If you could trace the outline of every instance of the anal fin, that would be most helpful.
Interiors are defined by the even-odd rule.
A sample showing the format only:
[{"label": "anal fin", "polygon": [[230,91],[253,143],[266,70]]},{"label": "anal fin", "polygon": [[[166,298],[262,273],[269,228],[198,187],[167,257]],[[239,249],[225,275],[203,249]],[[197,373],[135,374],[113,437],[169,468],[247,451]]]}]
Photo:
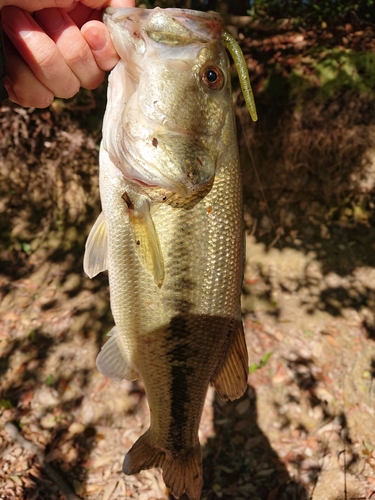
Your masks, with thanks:
[{"label": "anal fin", "polygon": [[246,390],[247,386],[248,372],[248,354],[245,339],[242,321],[240,321],[237,330],[234,335],[232,342],[229,347],[227,355],[219,372],[212,382],[219,396],[224,400],[230,400],[232,401],[242,396]]},{"label": "anal fin", "polygon": [[136,474],[143,470],[155,467],[161,467],[163,471],[163,478],[167,487],[169,488],[174,497],[179,498],[186,492],[190,500],[200,500],[202,487],[202,458],[201,449],[199,444],[194,448],[187,450],[183,450],[177,454],[173,454],[168,450],[160,448],[153,441],[150,429],[144,435],[140,437],[127,454],[123,464],[123,472],[128,475]]},{"label": "anal fin", "polygon": [[124,379],[129,380],[135,380],[139,378],[139,375],[135,369],[131,367],[129,360],[127,360],[121,351],[118,344],[118,333],[116,325],[108,335],[110,338],[102,347],[97,357],[96,362],[97,368],[104,376],[109,378],[116,382],[118,382]]}]

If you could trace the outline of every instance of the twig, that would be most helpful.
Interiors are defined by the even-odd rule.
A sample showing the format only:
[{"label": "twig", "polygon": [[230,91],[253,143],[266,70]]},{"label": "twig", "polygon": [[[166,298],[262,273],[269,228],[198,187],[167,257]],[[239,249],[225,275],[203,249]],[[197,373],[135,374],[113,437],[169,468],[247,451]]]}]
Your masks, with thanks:
[{"label": "twig", "polygon": [[254,236],[256,232],[257,224],[258,220],[257,222],[257,219],[254,219],[253,226],[251,231],[250,236]]},{"label": "twig", "polygon": [[269,250],[274,247],[281,237],[282,236],[284,235],[284,231],[282,227],[280,227],[276,229],[276,235],[272,242],[269,245],[267,249],[268,250]]},{"label": "twig", "polygon": [[238,28],[245,28],[262,32],[270,32],[275,31],[281,29],[286,29],[291,23],[291,19],[282,19],[275,21],[266,21],[255,19],[250,16],[242,16],[230,15],[225,17],[225,21],[227,25],[234,26]]},{"label": "twig", "polygon": [[53,481],[63,494],[67,500],[82,500],[76,496],[60,475],[53,469],[51,465],[47,464],[44,460],[45,456],[43,452],[33,443],[22,436],[19,431],[13,423],[7,422],[4,427],[10,438],[15,441],[22,446],[22,447],[36,456],[46,475]]},{"label": "twig", "polygon": [[359,17],[357,13],[354,10],[349,13],[355,18],[357,22],[362,23],[366,25],[371,27],[375,27],[375,24],[372,22],[371,22]]},{"label": "twig", "polygon": [[[275,235],[270,247],[271,248],[278,243],[280,250],[284,250],[281,243],[280,238],[284,233],[282,229],[278,231],[274,223],[270,208],[265,195],[260,178],[250,146],[246,133],[244,133],[244,138],[247,150],[252,164],[257,181],[259,186],[269,219],[270,219],[273,231]],[[245,125],[243,119],[242,113],[240,111],[238,114],[241,125],[243,130],[245,131]],[[236,101],[241,93],[240,89],[236,95],[235,99]]]}]

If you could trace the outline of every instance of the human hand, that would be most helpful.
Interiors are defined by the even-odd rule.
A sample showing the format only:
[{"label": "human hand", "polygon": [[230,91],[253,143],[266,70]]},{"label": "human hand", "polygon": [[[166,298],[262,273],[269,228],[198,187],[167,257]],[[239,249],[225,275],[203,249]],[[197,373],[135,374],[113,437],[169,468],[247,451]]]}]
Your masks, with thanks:
[{"label": "human hand", "polygon": [[41,108],[47,107],[55,97],[68,98],[76,94],[81,86],[90,89],[96,88],[104,79],[104,72],[112,69],[119,59],[111,41],[107,28],[101,21],[101,7],[109,5],[115,7],[134,7],[134,0],[81,0],[0,0],[2,25],[5,35],[5,50],[7,62],[7,75],[4,83],[11,100],[24,106],[31,106]]}]

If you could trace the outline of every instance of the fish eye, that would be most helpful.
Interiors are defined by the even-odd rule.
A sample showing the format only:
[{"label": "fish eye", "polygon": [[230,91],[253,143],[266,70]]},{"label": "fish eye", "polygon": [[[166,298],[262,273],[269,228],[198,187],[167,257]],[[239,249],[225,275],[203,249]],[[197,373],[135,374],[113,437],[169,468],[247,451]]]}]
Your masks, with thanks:
[{"label": "fish eye", "polygon": [[203,68],[202,75],[202,80],[206,87],[207,87],[211,90],[218,90],[222,88],[224,83],[224,76],[222,71],[219,67],[213,66],[208,66]]},{"label": "fish eye", "polygon": [[218,78],[218,74],[212,69],[210,69],[206,72],[206,76],[207,80],[211,83],[214,83],[217,79]]}]

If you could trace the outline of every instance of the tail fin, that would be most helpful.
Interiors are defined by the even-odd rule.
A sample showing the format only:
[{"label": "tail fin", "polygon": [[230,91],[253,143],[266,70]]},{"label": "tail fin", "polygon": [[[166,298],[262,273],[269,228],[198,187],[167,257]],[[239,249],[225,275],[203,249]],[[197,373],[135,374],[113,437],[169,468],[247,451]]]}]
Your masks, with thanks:
[{"label": "tail fin", "polygon": [[196,448],[184,453],[180,453],[177,457],[167,457],[162,467],[163,471],[163,476],[165,483],[175,497],[179,498],[185,493],[187,494],[190,500],[200,500],[203,480],[202,479],[202,458],[200,444]]},{"label": "tail fin", "polygon": [[144,435],[140,437],[127,454],[123,464],[123,472],[128,475],[139,473],[142,470],[154,467],[161,467],[163,471],[163,478],[167,487],[176,498],[180,498],[185,492],[191,500],[200,500],[202,487],[202,458],[200,445],[187,451],[183,450],[175,456],[168,450],[157,447],[152,442],[152,440],[148,430]]}]

